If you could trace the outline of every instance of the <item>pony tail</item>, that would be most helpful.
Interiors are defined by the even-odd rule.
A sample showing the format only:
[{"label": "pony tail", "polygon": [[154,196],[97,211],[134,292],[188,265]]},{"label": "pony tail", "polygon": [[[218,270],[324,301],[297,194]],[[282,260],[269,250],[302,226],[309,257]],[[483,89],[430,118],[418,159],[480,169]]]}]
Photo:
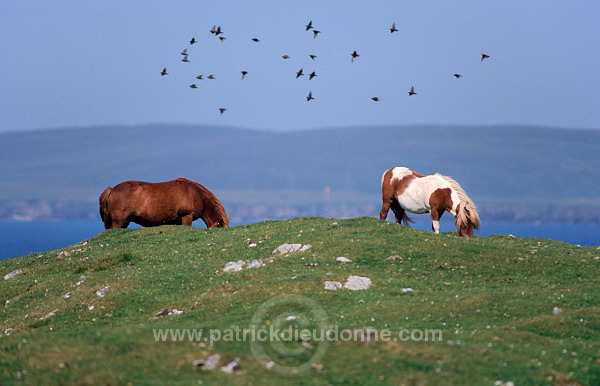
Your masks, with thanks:
[{"label": "pony tail", "polygon": [[112,218],[109,211],[108,205],[108,201],[110,194],[112,191],[112,187],[107,187],[102,193],[99,198],[99,210],[101,218],[105,226],[105,229],[109,229],[112,225]]},{"label": "pony tail", "polygon": [[402,217],[401,221],[405,226],[409,226],[410,228],[410,224],[415,222],[411,219],[410,219],[406,213],[406,211],[404,211]]}]

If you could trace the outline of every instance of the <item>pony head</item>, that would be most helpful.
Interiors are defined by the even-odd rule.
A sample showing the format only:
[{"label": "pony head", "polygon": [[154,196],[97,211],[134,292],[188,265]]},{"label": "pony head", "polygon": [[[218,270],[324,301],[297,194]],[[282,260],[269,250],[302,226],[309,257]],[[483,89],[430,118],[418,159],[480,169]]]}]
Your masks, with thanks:
[{"label": "pony head", "polygon": [[455,224],[457,229],[460,236],[465,237],[473,237],[473,228],[478,229],[480,226],[480,220],[474,204],[471,200],[462,200],[457,208],[457,212]]},{"label": "pony head", "polygon": [[206,189],[204,189],[206,193],[205,202],[204,201],[205,209],[204,215],[202,218],[208,228],[213,228],[230,227],[230,221],[226,212],[223,206],[218,198],[211,192]]},{"label": "pony head", "polygon": [[229,227],[230,225],[228,217],[225,215],[224,217],[216,216],[218,217],[205,218],[204,220],[207,227],[208,228],[214,228]]}]

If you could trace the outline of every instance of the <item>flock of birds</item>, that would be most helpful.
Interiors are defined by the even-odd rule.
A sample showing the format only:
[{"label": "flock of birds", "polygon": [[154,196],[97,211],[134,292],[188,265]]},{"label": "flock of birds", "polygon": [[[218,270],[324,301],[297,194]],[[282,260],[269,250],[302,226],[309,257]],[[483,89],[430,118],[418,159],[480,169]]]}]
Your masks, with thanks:
[{"label": "flock of birds", "polygon": [[[210,33],[218,37],[221,42],[226,40],[226,36],[221,36],[223,33],[221,26],[214,25],[210,30]],[[308,31],[312,30],[313,38],[317,38],[321,31],[314,28],[312,20],[305,25],[305,30]],[[317,76],[315,71],[305,74],[302,67],[300,70],[296,72],[296,79],[302,76],[308,75],[310,81]],[[190,61],[187,47],[180,54],[184,57],[180,60],[185,63],[189,63]],[[361,56],[355,49],[351,54],[351,63]],[[395,21],[389,29],[391,33],[398,32]],[[413,85],[408,92],[409,97],[417,94]],[[311,90],[306,97],[307,102],[315,99],[312,94]],[[242,80],[248,75],[248,71],[244,70],[240,71]],[[482,62],[490,57],[490,56],[484,53],[480,56]],[[196,44],[197,40],[193,36],[188,43],[191,45]],[[169,75],[165,66],[160,73],[163,76]],[[214,74],[206,75],[206,79],[214,80],[216,78]],[[222,107],[218,110],[222,116],[227,109],[227,108]],[[201,74],[196,76],[196,79],[200,80],[204,80],[204,75]],[[197,83],[193,83],[188,86],[194,89],[198,88]],[[458,79],[463,76],[457,72],[452,75]],[[375,96],[370,99],[376,102],[380,101],[379,97]],[[313,53],[308,56],[314,61],[317,57]],[[284,55],[281,57],[285,60],[290,59],[290,55]],[[258,43],[261,41],[257,38],[252,38],[251,41]]]}]

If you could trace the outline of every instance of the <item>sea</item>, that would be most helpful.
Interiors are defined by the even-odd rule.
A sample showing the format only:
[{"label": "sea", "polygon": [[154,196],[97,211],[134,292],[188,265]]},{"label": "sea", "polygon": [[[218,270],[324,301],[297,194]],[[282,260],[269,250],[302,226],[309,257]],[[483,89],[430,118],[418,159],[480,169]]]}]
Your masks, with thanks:
[{"label": "sea", "polygon": [[[28,222],[6,221],[0,221],[0,260],[60,249],[82,242],[104,231],[103,222],[99,221],[32,221]],[[600,246],[600,225],[575,225],[487,223],[475,234],[480,236],[499,235],[513,235],[518,237],[548,239],[557,240],[581,246]],[[430,223],[426,222],[413,223],[414,228],[425,230],[430,230]],[[449,224],[442,224],[441,231],[446,232],[453,231],[453,225]],[[195,222],[192,226],[204,227],[201,220]],[[131,223],[130,228],[139,227]]]}]

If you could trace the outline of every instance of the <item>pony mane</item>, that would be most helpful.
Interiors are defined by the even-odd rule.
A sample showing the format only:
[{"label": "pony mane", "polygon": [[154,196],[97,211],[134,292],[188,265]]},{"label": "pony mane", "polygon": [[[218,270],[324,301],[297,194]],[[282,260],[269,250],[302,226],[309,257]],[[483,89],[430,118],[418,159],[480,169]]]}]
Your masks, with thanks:
[{"label": "pony mane", "polygon": [[193,184],[202,191],[202,193],[210,203],[219,216],[223,219],[223,225],[229,228],[230,224],[229,218],[223,206],[218,198],[209,190],[205,187],[199,183],[188,179],[184,177],[179,177],[178,180],[184,180]]},{"label": "pony mane", "polygon": [[474,203],[460,185],[459,183],[450,177],[436,173],[436,175],[442,178],[449,184],[451,189],[456,192],[460,200],[461,208],[457,214],[457,224],[467,224],[469,221],[475,229],[478,229],[481,223],[476,207]]}]

